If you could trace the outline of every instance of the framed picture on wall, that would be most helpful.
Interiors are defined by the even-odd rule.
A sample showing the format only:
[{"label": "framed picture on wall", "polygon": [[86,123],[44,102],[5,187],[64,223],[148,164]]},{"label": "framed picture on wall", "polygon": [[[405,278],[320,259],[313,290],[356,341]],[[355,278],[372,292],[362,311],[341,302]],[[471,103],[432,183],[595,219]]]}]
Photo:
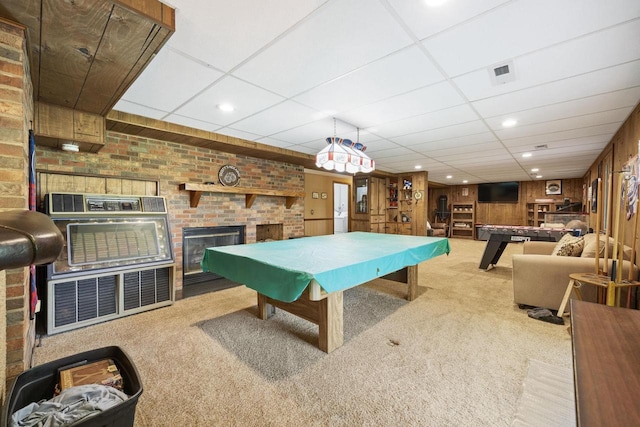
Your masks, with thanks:
[{"label": "framed picture on wall", "polygon": [[312,192],[312,198],[314,199],[318,199],[319,197],[319,193],[317,192]]},{"label": "framed picture on wall", "polygon": [[328,196],[326,192],[322,192],[321,195],[321,199],[327,199],[328,197]]},{"label": "framed picture on wall", "polygon": [[562,194],[562,184],[561,180],[547,180],[545,184],[545,194],[548,195],[558,195]]}]

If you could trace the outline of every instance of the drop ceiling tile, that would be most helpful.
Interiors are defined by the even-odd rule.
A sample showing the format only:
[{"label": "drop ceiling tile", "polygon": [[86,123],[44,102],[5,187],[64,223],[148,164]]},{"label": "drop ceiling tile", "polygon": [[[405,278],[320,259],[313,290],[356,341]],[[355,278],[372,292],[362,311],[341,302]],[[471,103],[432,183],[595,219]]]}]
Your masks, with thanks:
[{"label": "drop ceiling tile", "polygon": [[417,151],[426,153],[431,157],[436,158],[441,161],[446,161],[451,159],[475,157],[476,155],[485,156],[485,153],[504,153],[506,150],[502,144],[498,142],[490,142],[486,143],[453,145],[447,144],[446,147],[441,145],[438,149],[417,149],[415,145],[411,147]]},{"label": "drop ceiling tile", "polygon": [[640,60],[570,78],[494,97],[473,102],[472,104],[481,115],[486,118],[495,116],[512,114],[519,111],[527,110],[543,106],[625,89],[640,85]]},{"label": "drop ceiling tile", "polygon": [[[451,137],[460,136],[460,129],[472,129],[474,131],[462,130],[463,134],[478,133],[489,130],[483,125],[479,125],[478,116],[468,105],[461,105],[438,111],[391,122],[381,124],[377,124],[367,130],[378,135],[389,138],[409,144],[419,142],[423,142],[421,139],[415,140],[414,135],[421,132],[433,131],[445,135],[442,139],[448,138],[446,135],[451,134]],[[458,125],[462,127],[459,129],[455,128]]]},{"label": "drop ceiling tile", "polygon": [[378,140],[369,141],[365,142],[366,148],[366,153],[373,157],[372,153],[377,153],[386,150],[399,147],[397,143],[387,139],[376,139]]},{"label": "drop ceiling tile", "polygon": [[333,111],[337,113],[343,112],[417,89],[443,80],[443,76],[427,58],[418,47],[413,46],[392,54],[319,86],[294,98],[296,101],[322,111]]},{"label": "drop ceiling tile", "polygon": [[456,90],[447,82],[443,82],[418,89],[413,91],[361,107],[339,115],[342,118],[351,123],[357,123],[363,127],[375,126],[381,123],[395,122],[399,120],[445,109],[462,104],[463,100]]},{"label": "drop ceiling tile", "polygon": [[560,141],[565,139],[584,138],[592,136],[604,136],[608,142],[619,128],[622,122],[617,123],[611,123],[604,125],[590,126],[579,129],[574,129],[566,131],[557,132],[553,132],[530,136],[519,138],[503,138],[502,143],[509,147],[525,145],[529,144],[531,147],[551,141]]},{"label": "drop ceiling tile", "polygon": [[134,103],[124,100],[119,100],[112,109],[114,110],[137,115],[160,120],[168,114],[168,112],[152,108]]},{"label": "drop ceiling tile", "polygon": [[[168,48],[161,50],[144,71],[144,78],[137,78],[121,99],[166,111],[172,111],[205,88],[223,75],[223,73],[182,55],[174,50]],[[162,86],[157,82],[163,81]]]},{"label": "drop ceiling tile", "polygon": [[470,20],[455,28],[441,33],[424,41],[424,45],[443,68],[452,77],[497,63],[555,44],[618,24],[640,16],[640,3],[635,0],[611,0],[607,1],[591,0],[567,0],[560,2],[553,0],[539,0],[537,1],[516,1],[495,9],[477,19]]},{"label": "drop ceiling tile", "polygon": [[344,0],[337,2],[330,2],[307,19],[304,24],[296,27],[279,39],[272,45],[234,71],[235,75],[288,97],[296,95],[410,45],[412,41],[395,20],[391,17],[380,3],[367,0]]},{"label": "drop ceiling tile", "polygon": [[607,144],[611,139],[609,135],[594,135],[592,136],[587,136],[578,138],[562,139],[558,140],[550,139],[539,144],[533,145],[529,143],[523,144],[512,142],[515,141],[521,141],[518,139],[512,140],[507,144],[503,144],[512,152],[526,152],[537,151],[536,145],[547,145],[548,148],[553,148],[570,146],[579,148],[581,145],[596,144]]},{"label": "drop ceiling tile", "polygon": [[470,148],[479,145],[489,148],[504,147],[491,132],[484,132],[476,134],[468,135],[450,139],[434,141],[411,145],[410,148],[420,152],[428,153],[429,156],[436,157],[441,154],[462,153],[469,152]]},{"label": "drop ceiling tile", "polygon": [[471,0],[459,0],[448,2],[440,6],[435,7],[431,7],[426,4],[424,0],[389,0],[389,2],[408,26],[414,35],[421,40],[451,27],[462,23],[486,12],[500,5],[508,2],[508,0],[487,0],[483,1]]},{"label": "drop ceiling tile", "polygon": [[341,138],[345,138],[345,134],[350,133],[354,130],[353,126],[349,125],[336,119],[334,128],[334,120],[331,118],[325,118],[282,132],[271,135],[276,139],[290,142],[294,144],[302,144],[311,141],[320,141],[324,145],[327,137],[333,137],[334,135]]},{"label": "drop ceiling tile", "polygon": [[302,105],[291,101],[285,101],[273,107],[245,119],[239,121],[233,124],[234,128],[253,132],[264,136],[268,136],[306,124],[318,120],[318,112]]},{"label": "drop ceiling tile", "polygon": [[629,62],[640,58],[640,43],[623,44],[619,41],[630,40],[640,40],[640,20],[636,20],[544,49],[532,52],[523,56],[513,59],[513,65],[515,76],[515,81],[504,84],[494,85],[490,77],[492,69],[480,69],[452,79],[469,100],[474,101],[547,83]]},{"label": "drop ceiling tile", "polygon": [[446,147],[447,141],[457,138],[478,134],[484,134],[489,130],[481,120],[476,120],[460,124],[447,126],[395,137],[392,139],[402,145],[411,146],[418,144],[423,144],[429,142],[438,142],[433,146],[440,147]]},{"label": "drop ceiling tile", "polygon": [[182,116],[175,114],[170,114],[164,118],[164,121],[181,125],[197,129],[215,132],[223,127],[219,125],[212,123],[202,121],[188,117]]},{"label": "drop ceiling tile", "polygon": [[532,109],[511,114],[493,117],[485,119],[487,123],[492,129],[500,131],[503,130],[502,122],[507,119],[514,119],[518,121],[517,128],[531,124],[541,123],[547,121],[551,121],[613,110],[625,107],[632,108],[636,105],[640,99],[640,85],[638,87],[582,98],[560,103]]},{"label": "drop ceiling tile", "polygon": [[266,0],[253,2],[243,1],[209,0],[170,0],[171,5],[176,9],[176,31],[169,40],[167,44],[222,70],[228,71],[269,43],[326,2],[326,0]]},{"label": "drop ceiling tile", "polygon": [[504,150],[491,150],[492,155],[482,155],[483,153],[474,153],[474,155],[465,157],[457,156],[458,157],[450,156],[442,159],[443,162],[453,167],[463,167],[477,165],[485,165],[487,166],[502,165],[506,162],[513,161],[513,156]]},{"label": "drop ceiling tile", "polygon": [[554,132],[559,132],[567,130],[583,128],[587,126],[594,126],[603,124],[618,123],[623,122],[629,115],[634,107],[628,107],[603,112],[556,120],[525,126],[519,126],[512,128],[495,131],[499,138],[510,139]]},{"label": "drop ceiling tile", "polygon": [[[280,102],[284,101],[284,98],[232,77],[224,77],[206,90],[176,111],[177,114],[208,122],[216,123],[226,126]],[[235,110],[231,112],[223,112],[217,106],[223,103],[228,103],[234,106]]]}]

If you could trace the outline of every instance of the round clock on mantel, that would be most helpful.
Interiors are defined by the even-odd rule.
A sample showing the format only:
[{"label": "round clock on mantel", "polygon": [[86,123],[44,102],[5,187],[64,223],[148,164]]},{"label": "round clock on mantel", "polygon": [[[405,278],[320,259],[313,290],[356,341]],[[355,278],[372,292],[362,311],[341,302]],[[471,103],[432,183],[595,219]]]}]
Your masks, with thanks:
[{"label": "round clock on mantel", "polygon": [[240,179],[240,173],[237,167],[230,165],[225,165],[220,168],[218,175],[219,181],[221,185],[228,186],[238,186]]}]

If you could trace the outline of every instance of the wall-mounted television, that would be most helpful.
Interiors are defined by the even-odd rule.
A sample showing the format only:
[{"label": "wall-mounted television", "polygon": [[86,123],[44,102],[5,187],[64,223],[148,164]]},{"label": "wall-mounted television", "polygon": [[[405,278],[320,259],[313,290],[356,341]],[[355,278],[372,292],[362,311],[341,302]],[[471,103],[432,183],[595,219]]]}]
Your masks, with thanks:
[{"label": "wall-mounted television", "polygon": [[519,182],[515,181],[510,182],[492,183],[486,183],[478,184],[478,202],[483,203],[518,203]]}]

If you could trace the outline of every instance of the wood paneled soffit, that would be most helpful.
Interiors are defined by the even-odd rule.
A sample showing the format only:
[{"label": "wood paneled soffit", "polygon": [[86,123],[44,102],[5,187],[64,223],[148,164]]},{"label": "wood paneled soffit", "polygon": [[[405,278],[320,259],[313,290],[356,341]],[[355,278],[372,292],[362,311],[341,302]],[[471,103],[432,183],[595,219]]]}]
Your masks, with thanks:
[{"label": "wood paneled soffit", "polygon": [[236,154],[298,165],[308,168],[315,169],[315,156],[286,149],[262,144],[255,142],[180,125],[117,111],[111,111],[106,118],[106,130],[147,138],[155,139]]},{"label": "wood paneled soffit", "polygon": [[105,116],[153,57],[175,31],[175,10],[156,0],[73,0],[4,0],[0,8],[0,13],[8,18],[27,26],[30,46],[30,64],[35,100]]}]

